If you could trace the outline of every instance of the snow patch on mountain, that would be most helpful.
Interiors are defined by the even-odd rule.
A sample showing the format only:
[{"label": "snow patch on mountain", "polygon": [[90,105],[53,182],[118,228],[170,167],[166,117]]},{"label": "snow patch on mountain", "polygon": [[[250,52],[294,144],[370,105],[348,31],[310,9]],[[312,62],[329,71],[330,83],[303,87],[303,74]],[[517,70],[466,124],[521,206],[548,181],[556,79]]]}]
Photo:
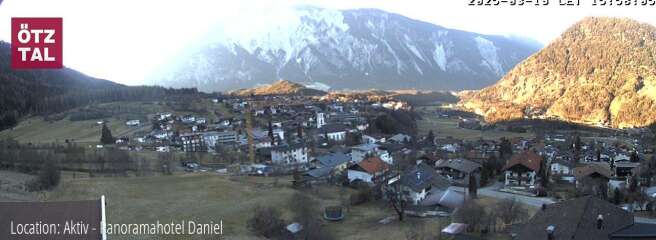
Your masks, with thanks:
[{"label": "snow patch on mountain", "polygon": [[[334,10],[311,7],[297,7],[289,9],[273,9],[256,14],[246,14],[219,25],[195,44],[150,78],[156,84],[179,87],[197,87],[205,91],[247,88],[260,83],[267,84],[276,79],[284,79],[307,83],[320,82],[334,89],[382,88],[387,89],[411,87],[433,89],[474,89],[496,82],[502,73],[535,51],[505,39],[456,30],[428,24],[374,9]],[[479,54],[471,54],[471,49],[478,49]]]},{"label": "snow patch on mountain", "polygon": [[494,43],[487,39],[480,36],[477,36],[475,39],[479,52],[483,58],[483,60],[481,64],[486,66],[493,71],[499,76],[503,76],[503,68],[499,61],[497,54],[497,48]]},{"label": "snow patch on mountain", "polygon": [[[285,56],[281,60],[286,63],[302,50],[308,46],[319,43],[321,39],[337,39],[350,29],[344,21],[342,11],[318,8],[274,8],[269,11],[263,12],[258,16],[246,15],[242,18],[218,26],[219,32],[218,37],[219,42],[231,42],[232,52],[236,55],[235,47],[241,47],[251,54],[259,54],[260,59],[267,59],[266,54],[273,53],[274,55],[281,54]],[[306,22],[308,21],[319,27],[310,27]],[[239,22],[245,24],[233,24]]]},{"label": "snow patch on mountain", "polygon": [[444,48],[441,44],[437,43],[435,45],[435,49],[433,53],[433,59],[438,66],[439,66],[442,71],[446,71],[446,63],[447,65],[446,54]]},{"label": "snow patch on mountain", "polygon": [[313,83],[306,84],[305,87],[318,90],[324,91],[328,91],[332,88],[328,85],[320,82],[311,82]]}]

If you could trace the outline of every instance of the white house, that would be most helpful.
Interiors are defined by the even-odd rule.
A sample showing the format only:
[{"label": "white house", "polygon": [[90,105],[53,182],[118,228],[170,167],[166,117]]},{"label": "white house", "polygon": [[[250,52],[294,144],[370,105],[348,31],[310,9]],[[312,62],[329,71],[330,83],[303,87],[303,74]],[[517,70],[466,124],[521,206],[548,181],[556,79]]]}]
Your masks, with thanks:
[{"label": "white house", "polygon": [[458,146],[459,148],[458,144],[445,144],[440,148],[443,150],[449,152],[454,153],[458,151]]},{"label": "white house", "polygon": [[571,175],[573,174],[573,170],[572,165],[561,161],[553,161],[550,166],[550,171],[552,174],[567,175]]},{"label": "white house", "polygon": [[393,157],[388,151],[384,149],[380,149],[378,144],[363,144],[352,147],[351,154],[351,162],[357,163],[366,158],[374,156],[379,158],[388,164],[393,164]]},{"label": "white house", "polygon": [[238,140],[238,136],[236,132],[234,131],[219,132],[213,131],[209,131],[211,132],[205,132],[201,133],[203,136],[203,140],[205,141],[205,145],[211,150],[215,149],[216,144],[225,144],[236,143]]},{"label": "white house", "polygon": [[386,136],[382,135],[373,135],[363,134],[362,137],[362,142],[366,144],[385,143],[386,141]]},{"label": "white house", "polygon": [[341,124],[326,124],[319,130],[321,134],[322,137],[326,137],[330,140],[337,141],[344,141],[346,138],[346,134],[348,130],[348,129],[345,125]]},{"label": "white house", "polygon": [[273,128],[273,133],[274,137],[277,136],[280,140],[284,140],[284,130],[281,128],[275,128],[274,130]]},{"label": "white house", "polygon": [[130,120],[126,122],[126,125],[129,126],[139,126],[140,124],[140,120]]},{"label": "white house", "polygon": [[327,124],[326,123],[325,114],[322,112],[318,112],[316,113],[317,117],[316,118],[316,122],[317,128],[320,128]]},{"label": "white house", "polygon": [[403,173],[398,181],[391,184],[401,184],[401,192],[404,198],[409,202],[415,205],[417,205],[425,199],[434,190],[445,190],[449,185],[448,180],[435,173],[434,169],[428,165],[424,164],[417,164]]},{"label": "white house", "polygon": [[187,116],[183,116],[181,119],[182,122],[188,124],[195,123],[196,119],[196,117],[192,115],[185,115]]},{"label": "white house", "polygon": [[505,172],[505,183],[506,187],[515,187],[534,188],[539,179],[537,175],[541,167],[544,160],[542,157],[531,151],[525,151],[512,156],[503,169]]},{"label": "white house", "polygon": [[295,144],[284,146],[279,146],[271,148],[271,159],[273,163],[280,164],[302,164],[308,162],[308,148],[302,143]]},{"label": "white house", "polygon": [[364,144],[363,144],[352,147],[351,155],[352,161],[357,163],[358,162],[362,160],[368,155],[373,155],[378,149],[379,145],[375,144],[366,143]]}]

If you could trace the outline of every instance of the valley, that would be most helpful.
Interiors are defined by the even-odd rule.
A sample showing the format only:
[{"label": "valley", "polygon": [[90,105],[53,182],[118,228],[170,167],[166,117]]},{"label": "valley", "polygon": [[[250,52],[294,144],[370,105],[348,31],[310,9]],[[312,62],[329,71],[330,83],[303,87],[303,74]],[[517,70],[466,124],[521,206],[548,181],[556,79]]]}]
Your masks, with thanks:
[{"label": "valley", "polygon": [[[188,3],[171,6],[175,13],[162,18],[141,26],[175,28],[183,25],[186,34],[164,31],[167,46],[156,42],[136,46],[172,55],[147,64],[124,65],[140,56],[123,55],[111,62],[126,68],[108,75],[130,77],[107,80],[84,74],[107,74],[107,62],[95,61],[76,51],[65,52],[74,60],[61,69],[13,69],[10,64],[14,45],[0,40],[0,224],[4,214],[44,216],[84,215],[93,224],[146,224],[177,222],[220,223],[224,232],[210,235],[138,234],[109,233],[108,239],[313,239],[409,239],[630,239],[637,237],[656,238],[656,28],[652,24],[619,17],[588,17],[578,20],[546,45],[526,37],[487,34],[518,25],[519,15],[499,15],[477,28],[486,34],[445,26],[466,26],[447,21],[444,27],[417,15],[407,16],[372,8],[343,9],[293,4],[282,8],[258,2],[259,15],[247,15],[253,8],[232,12],[215,6],[193,9],[190,16],[177,17]],[[468,15],[428,7],[430,16],[457,18],[447,14]],[[50,214],[49,203],[71,209]],[[72,40],[77,32],[74,17],[68,19]],[[110,47],[122,53],[121,39]],[[142,11],[138,3],[131,3],[129,10]],[[493,26],[498,17],[511,22]],[[81,42],[72,42],[66,48],[77,49]],[[148,37],[135,33],[135,43]],[[101,234],[92,233],[89,239],[103,239]],[[228,22],[215,19],[234,15]],[[111,26],[122,26],[120,21],[111,21]],[[83,67],[85,73],[67,65]],[[193,25],[183,23],[194,18]]]}]

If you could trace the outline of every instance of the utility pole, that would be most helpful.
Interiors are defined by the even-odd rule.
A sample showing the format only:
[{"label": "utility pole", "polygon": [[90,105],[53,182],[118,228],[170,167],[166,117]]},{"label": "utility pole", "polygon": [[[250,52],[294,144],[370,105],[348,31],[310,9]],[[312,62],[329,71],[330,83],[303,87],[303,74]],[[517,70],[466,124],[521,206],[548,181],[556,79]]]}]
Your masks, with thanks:
[{"label": "utility pole", "polygon": [[252,116],[252,112],[251,105],[252,104],[248,103],[246,111],[246,117],[245,115],[246,121],[246,127],[248,146],[248,156],[250,163],[255,163],[255,152],[253,135]]}]

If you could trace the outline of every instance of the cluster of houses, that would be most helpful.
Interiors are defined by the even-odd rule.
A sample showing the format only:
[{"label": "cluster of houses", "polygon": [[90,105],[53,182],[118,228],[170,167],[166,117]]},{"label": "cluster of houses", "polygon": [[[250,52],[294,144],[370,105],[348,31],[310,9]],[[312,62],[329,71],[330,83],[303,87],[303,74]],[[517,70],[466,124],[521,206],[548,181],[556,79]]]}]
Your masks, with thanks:
[{"label": "cluster of houses", "polygon": [[[271,166],[283,166],[290,171],[302,173],[301,183],[308,184],[336,183],[365,184],[401,194],[406,201],[416,207],[433,207],[456,208],[465,201],[469,185],[480,187],[485,164],[492,159],[502,159],[501,140],[482,140],[467,141],[450,137],[439,136],[434,139],[414,139],[409,133],[383,134],[370,132],[369,117],[380,111],[391,111],[408,108],[404,102],[374,102],[363,100],[344,102],[336,100],[320,100],[294,96],[266,96],[262,97],[216,99],[213,103],[224,105],[233,112],[232,116],[223,116],[217,113],[218,118],[214,119],[193,115],[177,116],[171,113],[159,113],[148,117],[152,128],[137,132],[132,139],[121,137],[116,143],[129,146],[135,143],[157,151],[207,152],[221,154],[227,149],[247,153],[252,146],[258,158],[251,169],[265,176],[275,169]],[[608,192],[618,188],[626,188],[631,180],[637,176],[643,187],[650,187],[650,181],[643,179],[645,154],[650,148],[638,148],[639,142],[628,144],[592,139],[575,141],[569,136],[555,134],[531,139],[517,137],[508,139],[512,155],[506,156],[494,179],[484,182],[503,186],[501,190],[514,194],[539,195],[545,182],[569,185],[575,188],[597,188],[602,184]],[[461,118],[459,126],[463,128],[480,129],[482,124],[474,118]],[[125,125],[137,128],[146,125],[141,120],[128,120]],[[251,124],[246,114],[247,110],[253,114]],[[408,156],[415,157],[408,164]]]}]

